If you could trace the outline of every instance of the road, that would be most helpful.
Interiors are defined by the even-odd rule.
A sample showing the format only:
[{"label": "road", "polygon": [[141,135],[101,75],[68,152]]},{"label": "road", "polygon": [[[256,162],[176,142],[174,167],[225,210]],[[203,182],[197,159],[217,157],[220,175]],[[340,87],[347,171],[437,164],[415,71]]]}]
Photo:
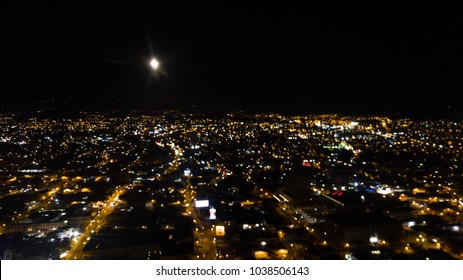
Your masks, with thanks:
[{"label": "road", "polygon": [[[40,208],[45,208],[54,200],[55,196],[61,192],[63,188],[63,184],[61,180],[47,183],[46,188],[48,191],[43,195],[39,198],[37,202],[31,205],[21,213],[17,213],[11,220],[10,223],[19,223]],[[6,224],[0,227],[0,234],[4,234],[3,233],[6,227]]]},{"label": "road", "polygon": [[85,230],[86,231],[82,233],[77,237],[72,240],[71,247],[64,259],[81,259],[83,250],[90,239],[91,238],[91,234],[96,233],[101,229],[106,222],[106,217],[111,214],[120,202],[119,197],[120,196],[137,185],[130,184],[122,186],[116,187],[113,192],[104,203],[103,208],[98,211],[96,216],[90,221]]}]

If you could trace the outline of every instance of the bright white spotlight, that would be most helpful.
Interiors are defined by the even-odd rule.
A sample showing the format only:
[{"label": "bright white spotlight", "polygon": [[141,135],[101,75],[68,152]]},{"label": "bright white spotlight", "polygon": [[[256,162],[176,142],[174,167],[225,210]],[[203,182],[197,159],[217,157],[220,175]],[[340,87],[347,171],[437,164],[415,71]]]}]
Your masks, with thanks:
[{"label": "bright white spotlight", "polygon": [[154,57],[152,60],[151,58],[150,65],[154,70],[157,70],[159,68],[159,64],[158,59],[157,61]]}]

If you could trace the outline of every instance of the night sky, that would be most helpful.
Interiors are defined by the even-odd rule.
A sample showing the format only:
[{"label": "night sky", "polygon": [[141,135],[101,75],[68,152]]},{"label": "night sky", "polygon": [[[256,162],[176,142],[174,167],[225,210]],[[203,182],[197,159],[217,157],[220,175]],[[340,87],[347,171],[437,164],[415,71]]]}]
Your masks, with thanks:
[{"label": "night sky", "polygon": [[[307,1],[282,2],[262,5],[238,4],[233,1],[159,1],[119,4],[114,1],[103,4],[37,4],[3,4],[2,35],[3,54],[1,91],[5,104],[53,99],[97,102],[104,109],[105,102],[118,106],[140,106],[163,105],[173,108],[219,108],[254,112],[269,111],[306,114],[332,112],[361,114],[365,113],[446,116],[462,118],[462,40],[458,35],[462,28],[462,11],[449,6],[434,10],[430,1],[363,1]],[[147,66],[152,55],[159,59],[162,71],[156,74]]]}]

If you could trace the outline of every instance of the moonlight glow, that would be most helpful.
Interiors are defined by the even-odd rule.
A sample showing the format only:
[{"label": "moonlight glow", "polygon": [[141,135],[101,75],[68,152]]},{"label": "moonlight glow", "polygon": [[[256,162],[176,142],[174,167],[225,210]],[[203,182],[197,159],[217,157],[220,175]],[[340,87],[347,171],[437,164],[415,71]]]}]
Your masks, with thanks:
[{"label": "moonlight glow", "polygon": [[158,59],[157,61],[154,57],[152,60],[151,58],[150,65],[154,70],[157,70],[159,68],[159,64]]}]

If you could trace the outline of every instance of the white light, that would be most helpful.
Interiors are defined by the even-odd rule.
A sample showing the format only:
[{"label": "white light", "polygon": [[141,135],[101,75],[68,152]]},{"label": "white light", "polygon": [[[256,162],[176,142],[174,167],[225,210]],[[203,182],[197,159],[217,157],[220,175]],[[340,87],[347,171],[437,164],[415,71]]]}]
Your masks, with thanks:
[{"label": "white light", "polygon": [[387,187],[388,188],[382,188],[377,190],[377,193],[385,195],[389,194],[393,193],[392,192],[391,188]]},{"label": "white light", "polygon": [[263,246],[265,246],[267,243],[264,241],[262,241],[261,244]]},{"label": "white light", "polygon": [[195,203],[195,207],[198,208],[210,207],[209,206],[209,201],[207,200],[197,200]]},{"label": "white light", "polygon": [[159,64],[158,59],[157,61],[154,57],[152,60],[151,58],[150,65],[150,66],[155,70],[159,68]]},{"label": "white light", "polygon": [[216,209],[212,207],[211,207],[209,211],[210,211],[210,218],[211,220],[215,220],[216,218]]}]

